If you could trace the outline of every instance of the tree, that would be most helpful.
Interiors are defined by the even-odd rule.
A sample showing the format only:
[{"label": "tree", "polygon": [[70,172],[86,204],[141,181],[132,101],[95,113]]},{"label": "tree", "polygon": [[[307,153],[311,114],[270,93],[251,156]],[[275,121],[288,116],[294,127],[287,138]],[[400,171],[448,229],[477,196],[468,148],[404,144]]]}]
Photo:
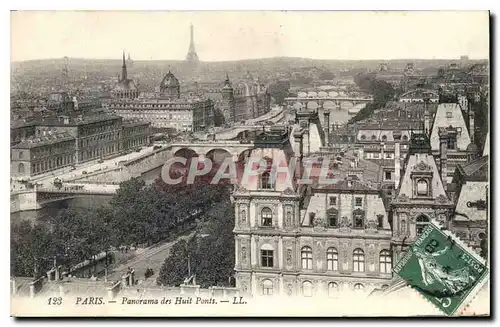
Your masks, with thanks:
[{"label": "tree", "polygon": [[324,71],[319,75],[319,79],[322,80],[334,80],[335,78],[335,74],[329,71]]},{"label": "tree", "polygon": [[391,84],[387,82],[376,79],[375,75],[371,74],[359,74],[354,77],[355,82],[360,89],[367,92],[373,94],[373,102],[369,103],[362,109],[353,117],[349,121],[349,123],[353,123],[367,118],[371,116],[376,109],[382,108],[390,101],[394,98],[395,91]]},{"label": "tree", "polygon": [[27,220],[24,220],[19,223],[15,223],[11,224],[11,274],[17,276],[31,276],[38,277],[51,268],[53,264],[53,257],[55,253],[53,238],[51,234],[50,228],[46,223],[42,222],[34,224]]},{"label": "tree", "polygon": [[157,280],[157,284],[176,286],[180,284],[188,275],[188,257],[190,262],[191,274],[195,274],[197,283],[203,287],[218,285],[221,286],[229,286],[229,278],[233,276],[234,262],[234,237],[232,231],[234,227],[234,212],[233,207],[228,197],[218,203],[207,212],[203,221],[198,227],[196,234],[188,242],[182,241],[178,242],[171,250],[171,254],[165,261],[160,270]]},{"label": "tree", "polygon": [[275,83],[274,83],[269,86],[269,91],[270,95],[274,98],[276,103],[278,104],[282,104],[284,100],[288,95],[288,91],[290,88],[290,82],[288,81],[279,81]]}]

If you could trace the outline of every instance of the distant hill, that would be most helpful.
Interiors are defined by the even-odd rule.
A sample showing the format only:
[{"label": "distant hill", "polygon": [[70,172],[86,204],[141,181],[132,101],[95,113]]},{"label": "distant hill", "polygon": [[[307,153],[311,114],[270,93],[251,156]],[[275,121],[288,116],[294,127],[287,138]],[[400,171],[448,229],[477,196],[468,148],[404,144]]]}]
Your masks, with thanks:
[{"label": "distant hill", "polygon": [[[251,59],[232,61],[199,62],[200,67],[211,67],[234,66],[254,67],[272,66],[305,67],[309,66],[326,67],[333,69],[352,68],[359,68],[376,69],[381,62],[387,62],[390,69],[403,69],[407,63],[412,62],[417,69],[447,65],[454,62],[460,61],[456,59],[437,59],[433,60],[423,59],[371,60],[326,60],[292,57],[275,57],[273,58]],[[72,68],[81,69],[98,66],[121,67],[121,59],[97,59],[69,58],[69,64]],[[40,68],[63,67],[65,62],[65,58],[59,58],[55,59],[46,59],[15,62],[11,63],[13,69],[18,69],[22,70],[27,69]],[[183,60],[136,60],[133,65],[155,67],[176,66],[181,66],[184,62]],[[484,60],[469,60],[468,64],[487,62],[485,58]]]}]

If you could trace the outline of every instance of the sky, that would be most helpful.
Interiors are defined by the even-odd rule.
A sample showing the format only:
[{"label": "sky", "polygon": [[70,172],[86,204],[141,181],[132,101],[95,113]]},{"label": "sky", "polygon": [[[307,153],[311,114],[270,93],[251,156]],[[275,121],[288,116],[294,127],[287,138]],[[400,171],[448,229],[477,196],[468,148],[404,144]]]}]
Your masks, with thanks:
[{"label": "sky", "polygon": [[189,46],[189,25],[193,24],[196,50],[201,61],[225,61],[287,56],[320,59],[367,60],[416,59],[457,59],[462,55],[468,55],[470,59],[487,59],[489,55],[489,17],[487,11],[424,12],[376,12],[290,11],[286,12],[274,11],[221,12],[211,11],[200,12],[136,11],[19,11],[11,13],[11,61],[57,58],[119,59],[123,50],[130,54],[133,60],[184,60]]}]

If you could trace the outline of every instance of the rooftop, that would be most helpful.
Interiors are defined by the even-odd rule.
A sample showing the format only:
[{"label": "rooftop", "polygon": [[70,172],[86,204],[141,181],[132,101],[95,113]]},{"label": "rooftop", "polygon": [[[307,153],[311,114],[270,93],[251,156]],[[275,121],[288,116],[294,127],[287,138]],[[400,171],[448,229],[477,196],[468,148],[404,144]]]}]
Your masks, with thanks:
[{"label": "rooftop", "polygon": [[483,156],[472,161],[464,165],[459,165],[457,166],[459,170],[466,179],[477,179],[488,180],[488,174],[489,156]]},{"label": "rooftop", "polygon": [[138,120],[123,120],[122,126],[125,127],[131,127],[143,125],[148,125],[151,123],[149,122]]},{"label": "rooftop", "polygon": [[[108,114],[100,114],[98,115],[90,115],[68,116],[61,116],[55,117],[55,116],[44,118],[43,120],[39,121],[38,125],[47,126],[78,126],[83,125],[90,124],[102,121],[107,121],[111,120],[122,119],[122,117],[120,116]],[[68,124],[64,122],[65,118],[69,119]]]},{"label": "rooftop", "polygon": [[431,154],[431,148],[429,139],[427,135],[423,133],[422,134],[418,133],[420,134],[412,134],[410,142],[409,154],[422,153],[426,153]]},{"label": "rooftop", "polygon": [[22,141],[14,146],[12,147],[15,149],[28,149],[42,146],[61,142],[66,141],[74,140],[74,137],[66,133],[57,133],[53,134],[49,134],[44,136],[37,136],[31,137]]}]

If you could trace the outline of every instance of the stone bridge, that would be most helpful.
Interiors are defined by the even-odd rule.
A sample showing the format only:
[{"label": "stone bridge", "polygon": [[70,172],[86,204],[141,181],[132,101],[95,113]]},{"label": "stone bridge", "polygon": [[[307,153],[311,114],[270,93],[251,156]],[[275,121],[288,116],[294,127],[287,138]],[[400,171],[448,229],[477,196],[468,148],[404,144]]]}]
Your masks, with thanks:
[{"label": "stone bridge", "polygon": [[365,97],[351,97],[347,96],[343,97],[336,97],[326,96],[322,97],[318,96],[309,96],[305,97],[290,97],[284,98],[288,106],[297,109],[303,108],[312,109],[324,108],[325,109],[340,109],[342,104],[345,106],[346,104],[352,107],[358,104],[366,104],[373,101],[373,97],[369,96]]},{"label": "stone bridge", "polygon": [[11,193],[11,213],[20,211],[37,210],[42,208],[49,203],[60,201],[73,198],[80,196],[84,196],[103,195],[110,196],[114,195],[119,187],[119,184],[91,183],[80,184],[72,183],[64,183],[62,187],[50,186],[35,187],[29,190],[25,190],[21,192]]},{"label": "stone bridge", "polygon": [[214,142],[207,141],[205,142],[172,144],[132,160],[123,163],[116,167],[86,175],[81,175],[63,182],[90,184],[108,184],[113,185],[134,178],[138,178],[143,174],[163,166],[167,161],[175,156],[189,158],[195,156],[203,158],[208,157],[214,160],[219,160],[225,157],[230,157],[233,161],[238,161],[247,150],[253,148],[253,143],[242,143],[234,141],[220,141]]}]

